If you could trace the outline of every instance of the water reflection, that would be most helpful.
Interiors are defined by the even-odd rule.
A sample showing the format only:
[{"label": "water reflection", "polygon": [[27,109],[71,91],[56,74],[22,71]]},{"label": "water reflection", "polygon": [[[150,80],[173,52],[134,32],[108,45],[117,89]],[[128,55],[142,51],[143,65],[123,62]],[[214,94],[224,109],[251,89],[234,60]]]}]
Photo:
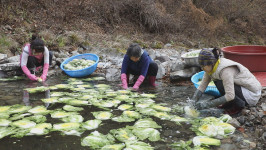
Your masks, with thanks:
[{"label": "water reflection", "polygon": [[[26,136],[20,139],[7,137],[1,139],[0,145],[0,149],[6,149],[4,150],[13,149],[57,149],[59,150],[64,149],[90,149],[87,147],[82,147],[80,144],[82,138],[90,134],[93,131],[86,131],[81,137],[73,136],[63,136],[58,132],[52,132],[45,136]],[[50,98],[50,89],[42,93],[34,94],[30,94],[24,89],[28,88],[32,88],[40,86],[53,86],[53,85],[65,83],[65,81],[60,77],[55,77],[53,78],[49,78],[45,83],[31,82],[27,80],[15,82],[10,82],[4,86],[6,86],[6,91],[0,93],[4,95],[11,96],[7,99],[5,99],[6,102],[14,99],[19,100],[15,102],[24,104],[28,106],[44,105],[50,109],[59,107],[59,105],[54,105],[44,104],[41,100],[41,98]],[[183,102],[185,104],[187,97],[191,96],[195,90],[193,86],[182,86],[178,87],[170,84],[164,84],[159,82],[157,88],[152,88],[146,85],[141,86],[139,91],[136,92],[141,93],[150,93],[157,94],[157,98],[153,99],[158,103],[165,103],[169,107]],[[157,149],[163,149],[165,150],[170,149],[169,144],[181,140],[187,140],[196,135],[195,133],[189,129],[190,125],[186,124],[178,125],[173,122],[165,120],[161,120],[158,118],[152,118],[159,124],[164,127],[160,130],[161,134],[162,141],[154,142],[144,141],[149,143]],[[118,123],[110,120],[106,120],[100,128],[96,129],[101,133],[106,134],[112,129],[117,129],[123,127],[127,125],[133,125],[133,123]],[[101,111],[103,110],[93,106],[86,106],[81,114],[86,121],[94,118],[90,112]],[[113,90],[119,90],[122,88],[118,86],[119,82],[109,82],[105,81],[90,81],[89,84],[95,85],[100,83],[107,84],[111,86]],[[17,89],[18,93],[13,93],[8,91],[14,91],[14,88]],[[10,103],[5,103],[2,105],[10,105]],[[113,110],[114,115],[117,110]],[[48,114],[48,119],[51,119]]]},{"label": "water reflection", "polygon": [[[24,89],[23,92],[23,98],[22,100],[26,106],[32,106],[31,102],[30,101],[30,95],[28,91]],[[36,82],[29,82],[26,84],[26,88],[34,88],[38,86],[41,86]],[[44,98],[50,98],[50,91],[49,89],[44,92],[45,96]],[[47,87],[48,87],[48,84],[46,82],[42,82],[41,85]],[[49,104],[50,103],[44,103],[45,107],[48,108]]]}]

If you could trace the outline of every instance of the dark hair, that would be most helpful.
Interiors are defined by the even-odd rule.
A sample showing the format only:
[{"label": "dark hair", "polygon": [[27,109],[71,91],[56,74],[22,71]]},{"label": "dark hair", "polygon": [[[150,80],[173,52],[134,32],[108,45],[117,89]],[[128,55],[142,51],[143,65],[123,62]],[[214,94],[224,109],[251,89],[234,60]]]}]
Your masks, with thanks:
[{"label": "dark hair", "polygon": [[130,57],[137,57],[137,58],[141,57],[141,47],[136,43],[132,43],[134,44],[131,44],[127,50],[127,53],[126,54]]},{"label": "dark hair", "polygon": [[37,50],[35,51],[37,52],[43,52],[44,50],[44,41],[40,39],[40,38],[35,35],[32,35],[32,40],[30,44],[31,49]]},{"label": "dark hair", "polygon": [[214,48],[213,48],[212,52],[217,60],[218,59],[221,57],[221,49],[216,47]]}]

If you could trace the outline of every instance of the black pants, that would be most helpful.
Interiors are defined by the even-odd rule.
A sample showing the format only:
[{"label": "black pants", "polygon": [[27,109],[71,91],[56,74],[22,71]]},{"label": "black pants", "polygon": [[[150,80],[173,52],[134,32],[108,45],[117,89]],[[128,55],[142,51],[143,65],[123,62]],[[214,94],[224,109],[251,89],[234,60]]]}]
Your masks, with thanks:
[{"label": "black pants", "polygon": [[[154,62],[150,63],[149,66],[148,71],[146,76],[156,76],[158,72],[158,65]],[[137,72],[130,69],[128,69],[126,74],[133,74],[135,76],[139,76],[140,74],[140,72]]]},{"label": "black pants", "polygon": [[[236,108],[240,108],[240,109],[244,108],[248,104],[245,99],[242,92],[241,86],[234,84],[235,93],[235,97],[234,100],[228,102],[223,105],[222,108],[227,109]],[[225,94],[225,92],[222,80],[221,80],[214,81],[215,84],[221,95],[224,96]]]},{"label": "black pants", "polygon": [[[28,59],[27,64],[27,68],[32,68],[42,66],[44,65],[44,59],[43,57],[41,62],[37,61],[39,60],[33,56],[29,56]],[[49,64],[53,63],[52,62],[52,59],[53,55],[51,51],[49,51]]]}]

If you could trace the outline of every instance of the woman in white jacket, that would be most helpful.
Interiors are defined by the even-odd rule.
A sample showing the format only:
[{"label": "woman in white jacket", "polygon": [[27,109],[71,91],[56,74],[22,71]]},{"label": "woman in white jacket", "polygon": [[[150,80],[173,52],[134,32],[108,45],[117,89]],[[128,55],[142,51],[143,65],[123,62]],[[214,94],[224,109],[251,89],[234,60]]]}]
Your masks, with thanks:
[{"label": "woman in white jacket", "polygon": [[[201,67],[205,72],[203,79],[200,85],[194,94],[192,99],[196,101],[196,108],[199,110],[206,109],[219,106],[221,108],[225,109],[225,112],[229,114],[235,114],[241,111],[244,107],[248,105],[252,106],[256,105],[261,96],[261,91],[262,87],[260,83],[250,71],[245,67],[239,63],[225,58],[220,58],[221,49],[215,48],[212,50],[208,50],[202,49],[199,55],[198,60]],[[217,88],[222,96],[213,100],[209,101],[201,101],[197,102],[208,85],[211,80],[213,80]]]}]

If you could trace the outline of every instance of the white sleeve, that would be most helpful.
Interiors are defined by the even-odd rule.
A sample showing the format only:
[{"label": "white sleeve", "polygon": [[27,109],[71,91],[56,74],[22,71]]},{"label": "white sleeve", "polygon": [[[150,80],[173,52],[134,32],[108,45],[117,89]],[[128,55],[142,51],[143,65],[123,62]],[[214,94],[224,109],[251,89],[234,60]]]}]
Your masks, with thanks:
[{"label": "white sleeve", "polygon": [[21,67],[28,65],[27,64],[29,53],[29,47],[27,46],[25,46],[22,53],[21,60]]},{"label": "white sleeve", "polygon": [[45,47],[44,56],[44,65],[45,63],[49,64],[49,51],[47,47]]}]

